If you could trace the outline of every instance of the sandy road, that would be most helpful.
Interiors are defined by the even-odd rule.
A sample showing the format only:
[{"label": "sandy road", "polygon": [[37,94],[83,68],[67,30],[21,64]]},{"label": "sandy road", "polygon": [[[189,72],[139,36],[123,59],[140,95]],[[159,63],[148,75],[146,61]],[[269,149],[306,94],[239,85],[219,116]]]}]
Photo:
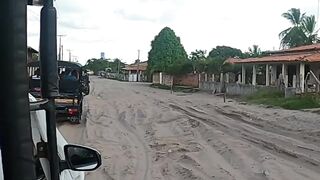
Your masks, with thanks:
[{"label": "sandy road", "polygon": [[85,122],[80,125],[63,124],[59,128],[69,141],[84,144],[97,148],[103,154],[103,166],[98,171],[87,174],[87,179],[144,180],[154,179],[165,180],[180,180],[224,179],[229,180],[283,179],[294,180],[311,179],[318,180],[320,176],[320,115],[301,111],[291,111],[239,104],[238,102],[230,101],[224,104],[221,98],[204,93],[187,94],[181,93],[170,94],[169,91],[150,88],[147,84],[127,83],[91,77],[91,94],[85,98],[84,111]]}]

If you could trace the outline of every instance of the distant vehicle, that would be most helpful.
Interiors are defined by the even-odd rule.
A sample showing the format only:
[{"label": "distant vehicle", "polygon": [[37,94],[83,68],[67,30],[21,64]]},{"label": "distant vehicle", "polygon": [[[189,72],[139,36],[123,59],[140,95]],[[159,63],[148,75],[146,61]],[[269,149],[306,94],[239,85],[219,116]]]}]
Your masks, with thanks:
[{"label": "distant vehicle", "polygon": [[87,71],[87,74],[90,75],[94,75],[94,72],[92,71]]},{"label": "distant vehicle", "polygon": [[[83,102],[83,97],[89,94],[90,87],[89,84],[89,77],[86,70],[83,70],[81,64],[72,62],[62,61],[58,61],[59,87],[59,95],[55,99],[57,114],[57,120],[62,121],[67,120],[73,123],[80,123],[81,119]],[[29,83],[29,91],[34,97],[39,98],[41,97],[40,76],[40,61],[28,63]]]}]

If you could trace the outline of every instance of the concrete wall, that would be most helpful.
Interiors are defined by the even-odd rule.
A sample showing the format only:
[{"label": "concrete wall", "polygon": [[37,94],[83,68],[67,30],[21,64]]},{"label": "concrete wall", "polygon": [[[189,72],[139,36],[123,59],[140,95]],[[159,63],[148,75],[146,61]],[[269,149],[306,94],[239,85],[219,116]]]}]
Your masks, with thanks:
[{"label": "concrete wall", "polygon": [[222,90],[222,84],[219,82],[213,82],[207,81],[209,82],[200,82],[200,86],[199,87],[201,90],[208,91],[215,93],[220,93]]},{"label": "concrete wall", "polygon": [[198,74],[194,74],[193,73],[189,74],[176,76],[174,78],[174,85],[188,86],[197,87],[199,86],[199,78]]},{"label": "concrete wall", "polygon": [[214,92],[215,93],[219,93],[224,92],[224,88],[227,95],[237,96],[248,95],[252,94],[256,92],[260,89],[266,89],[275,90],[278,88],[274,87],[256,86],[254,86],[246,84],[230,83],[225,83],[223,84],[219,82],[201,82],[200,85],[200,89],[206,91]]},{"label": "concrete wall", "polygon": [[153,73],[152,79],[153,77],[152,82],[154,84],[160,84],[160,73]]}]

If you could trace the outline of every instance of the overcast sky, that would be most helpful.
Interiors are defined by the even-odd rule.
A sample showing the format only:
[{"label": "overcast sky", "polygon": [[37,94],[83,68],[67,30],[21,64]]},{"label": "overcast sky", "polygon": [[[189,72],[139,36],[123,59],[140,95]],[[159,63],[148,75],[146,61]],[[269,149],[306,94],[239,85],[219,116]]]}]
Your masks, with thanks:
[{"label": "overcast sky", "polygon": [[[80,63],[84,64],[90,58],[100,58],[100,52],[105,52],[107,58],[119,58],[128,63],[132,63],[137,57],[137,49],[141,50],[141,60],[147,60],[151,42],[163,27],[167,26],[173,29],[180,38],[188,54],[195,49],[203,49],[209,51],[217,45],[225,45],[237,48],[246,51],[250,45],[256,44],[260,46],[262,50],[270,50],[279,48],[279,42],[278,33],[291,25],[285,19],[281,17],[282,13],[293,7],[298,8],[310,15],[311,14],[317,15],[318,0],[205,0],[57,0],[55,4],[58,12],[58,34],[63,34],[67,36],[63,38],[64,52],[64,59],[68,60],[68,54],[67,49],[72,50],[72,55],[77,57]],[[39,45],[39,33],[40,7],[28,7],[28,45],[38,49]]]}]

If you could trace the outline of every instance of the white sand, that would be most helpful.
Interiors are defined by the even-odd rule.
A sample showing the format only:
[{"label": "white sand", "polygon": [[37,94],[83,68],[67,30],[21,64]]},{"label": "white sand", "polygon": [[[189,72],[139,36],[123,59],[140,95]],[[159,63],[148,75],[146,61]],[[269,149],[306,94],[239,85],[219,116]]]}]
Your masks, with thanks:
[{"label": "white sand", "polygon": [[103,159],[103,166],[96,171],[87,174],[87,180],[149,180],[153,179],[166,180],[198,180],[203,179],[236,180],[253,180],[266,179],[285,180],[320,179],[320,115],[308,112],[274,109],[248,105],[242,105],[234,101],[223,103],[222,98],[204,93],[187,94],[181,93],[170,94],[170,91],[150,88],[147,84],[143,84],[120,82],[92,77],[91,82],[92,89],[91,94],[85,98],[84,111],[85,123],[78,125],[62,124],[60,129],[69,142],[84,144],[94,147],[102,153]]}]

